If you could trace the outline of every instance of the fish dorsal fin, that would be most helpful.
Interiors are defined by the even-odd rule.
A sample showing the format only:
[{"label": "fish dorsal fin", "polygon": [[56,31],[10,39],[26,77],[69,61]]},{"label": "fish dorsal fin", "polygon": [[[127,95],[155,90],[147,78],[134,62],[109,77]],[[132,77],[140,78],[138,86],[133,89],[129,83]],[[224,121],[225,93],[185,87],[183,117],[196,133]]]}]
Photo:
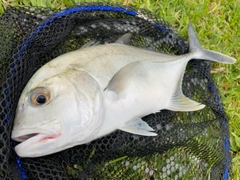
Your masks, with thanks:
[{"label": "fish dorsal fin", "polygon": [[87,48],[87,47],[96,46],[100,44],[100,41],[99,41],[95,39],[92,40],[88,42],[82,46],[81,47],[80,49]]},{"label": "fish dorsal fin", "polygon": [[182,91],[179,87],[178,91],[177,91],[174,93],[168,106],[167,109],[175,111],[194,111],[202,109],[206,106],[190,99],[183,95]]},{"label": "fish dorsal fin", "polygon": [[157,134],[153,132],[150,132],[155,130],[152,128],[145,122],[140,118],[136,118],[126,123],[120,128],[119,128],[120,130],[134,134],[136,134],[144,136],[157,136]]},{"label": "fish dorsal fin", "polygon": [[127,33],[125,34],[118,39],[117,39],[116,43],[128,45],[130,44],[130,40],[132,35],[131,33]]}]

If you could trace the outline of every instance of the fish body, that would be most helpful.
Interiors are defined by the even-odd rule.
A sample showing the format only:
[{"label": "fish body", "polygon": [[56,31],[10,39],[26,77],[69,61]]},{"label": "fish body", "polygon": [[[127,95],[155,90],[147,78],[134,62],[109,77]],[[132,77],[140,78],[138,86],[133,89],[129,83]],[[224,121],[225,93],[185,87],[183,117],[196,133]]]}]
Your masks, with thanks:
[{"label": "fish body", "polygon": [[36,157],[51,154],[78,145],[87,143],[106,135],[118,129],[135,134],[147,136],[155,136],[157,135],[151,127],[145,122],[141,118],[149,114],[158,112],[163,109],[167,109],[175,111],[195,111],[204,108],[204,105],[191,100],[183,95],[181,87],[183,77],[186,66],[189,60],[194,59],[203,59],[230,64],[235,62],[235,59],[217,52],[206,50],[201,48],[191,25],[189,27],[190,49],[188,54],[177,56],[164,54],[127,45],[126,44],[129,40],[129,35],[125,35],[115,43],[93,46],[84,48],[64,54],[47,63],[36,72],[30,80],[24,89],[19,100],[12,134],[12,139],[20,142],[15,148],[17,154],[22,157]]}]

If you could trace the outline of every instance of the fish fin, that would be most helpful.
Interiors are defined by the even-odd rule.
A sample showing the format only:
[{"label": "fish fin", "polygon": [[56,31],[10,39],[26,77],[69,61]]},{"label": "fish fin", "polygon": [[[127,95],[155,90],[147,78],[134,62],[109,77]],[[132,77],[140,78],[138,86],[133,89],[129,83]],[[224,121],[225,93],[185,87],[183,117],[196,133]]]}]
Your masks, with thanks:
[{"label": "fish fin", "polygon": [[[110,81],[108,85],[105,89],[105,91],[111,91],[115,92],[117,96],[121,93],[125,92],[127,85],[127,84],[132,82],[134,78],[134,80],[140,79],[138,77],[138,75],[139,73],[137,72],[146,71],[143,69],[142,62],[140,62],[136,61],[136,62],[131,63],[125,66],[118,71],[113,77]],[[135,78],[136,76],[137,78]]]},{"label": "fish fin", "polygon": [[153,132],[149,132],[155,130],[152,128],[145,122],[140,118],[135,118],[137,119],[134,119],[126,123],[125,124],[123,127],[119,128],[120,130],[125,131],[130,133],[135,134],[146,136],[157,136],[157,134]]},{"label": "fish fin", "polygon": [[178,91],[174,93],[172,97],[169,105],[168,105],[167,109],[175,111],[194,111],[199,110],[204,108],[206,106],[203,104],[201,104],[188,98],[185,96],[183,94],[180,88]]},{"label": "fish fin", "polygon": [[201,59],[208,60],[221,63],[228,64],[232,64],[236,62],[236,59],[235,59],[231,57],[218,52],[213,51],[204,49],[201,46],[199,42],[199,40],[197,36],[191,23],[189,23],[188,27],[188,31],[189,41],[190,47],[189,48],[190,52],[194,52],[194,54],[192,58],[190,59]]},{"label": "fish fin", "polygon": [[86,48],[92,46],[96,46],[100,44],[100,41],[99,41],[95,39],[92,40],[88,42],[79,48],[81,49]]},{"label": "fish fin", "polygon": [[130,40],[132,35],[131,33],[127,33],[125,34],[118,39],[117,39],[116,43],[128,45],[130,44]]}]

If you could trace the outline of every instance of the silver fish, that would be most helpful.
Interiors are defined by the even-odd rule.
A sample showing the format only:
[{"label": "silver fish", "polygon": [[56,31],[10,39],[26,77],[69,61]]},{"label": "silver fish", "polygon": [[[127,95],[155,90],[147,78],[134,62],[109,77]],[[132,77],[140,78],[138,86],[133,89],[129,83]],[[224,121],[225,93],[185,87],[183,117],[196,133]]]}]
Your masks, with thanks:
[{"label": "silver fish", "polygon": [[126,34],[114,43],[87,47],[61,55],[46,64],[34,74],[24,89],[19,100],[12,132],[12,140],[22,142],[15,147],[16,153],[22,157],[37,157],[51,154],[78,145],[87,143],[104,136],[116,130],[120,130],[135,134],[146,136],[156,136],[155,130],[140,118],[152,113],[156,113],[163,109],[175,111],[196,111],[204,108],[204,105],[189,99],[183,95],[181,87],[182,81],[186,66],[189,60],[194,59],[204,59],[229,64],[235,63],[235,59],[217,52],[212,51],[201,48],[200,44],[191,24],[190,23],[188,30],[190,45],[190,49],[189,53],[182,55],[168,55],[127,45],[130,38],[130,34]]}]

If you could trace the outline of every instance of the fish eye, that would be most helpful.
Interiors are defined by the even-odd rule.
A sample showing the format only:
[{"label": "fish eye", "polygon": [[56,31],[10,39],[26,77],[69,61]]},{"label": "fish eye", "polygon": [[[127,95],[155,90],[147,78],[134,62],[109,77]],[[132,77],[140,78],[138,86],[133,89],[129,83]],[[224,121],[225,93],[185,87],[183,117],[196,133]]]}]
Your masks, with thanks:
[{"label": "fish eye", "polygon": [[48,103],[49,99],[50,101],[50,93],[47,89],[43,88],[38,88],[34,90],[31,93],[31,98],[30,96],[31,102],[32,104],[36,106],[40,106],[45,104]]},{"label": "fish eye", "polygon": [[41,94],[37,96],[36,101],[38,104],[44,104],[46,101],[47,100],[45,95],[43,94]]}]

